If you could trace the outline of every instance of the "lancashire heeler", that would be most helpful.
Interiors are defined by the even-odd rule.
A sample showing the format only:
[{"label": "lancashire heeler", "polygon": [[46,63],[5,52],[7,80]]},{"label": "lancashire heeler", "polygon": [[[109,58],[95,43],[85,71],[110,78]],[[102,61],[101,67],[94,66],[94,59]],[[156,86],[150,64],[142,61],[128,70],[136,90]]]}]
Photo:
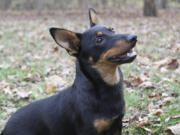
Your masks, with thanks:
[{"label": "lancashire heeler", "polygon": [[136,58],[136,54],[132,49],[135,45],[137,40],[137,36],[128,34],[115,34],[115,32],[112,28],[97,24],[96,13],[94,9],[90,8],[89,13],[90,24],[91,28],[82,33],[76,33],[65,29],[55,28],[50,28],[50,34],[59,46],[63,47],[72,56],[76,57],[76,77],[73,85],[56,95],[30,104],[17,111],[9,120],[2,134],[3,135],[122,135],[122,121],[125,111],[125,104],[123,92],[123,77],[120,69],[118,66],[122,64],[131,62]]}]

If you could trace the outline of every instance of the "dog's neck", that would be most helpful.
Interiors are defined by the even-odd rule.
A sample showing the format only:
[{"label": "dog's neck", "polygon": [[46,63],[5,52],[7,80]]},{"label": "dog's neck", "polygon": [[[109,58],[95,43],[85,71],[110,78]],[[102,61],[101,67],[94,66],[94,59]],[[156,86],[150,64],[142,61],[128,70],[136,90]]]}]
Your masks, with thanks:
[{"label": "dog's neck", "polygon": [[[123,86],[122,82],[123,82],[122,74],[120,68],[117,68],[115,72],[117,72],[116,75],[118,72],[119,78],[120,76],[119,82],[114,85],[110,85],[105,82],[102,78],[100,74],[98,74],[98,72],[96,70],[89,66],[86,66],[86,67],[77,60],[76,61],[76,77],[74,83],[81,84],[81,87],[83,84],[86,88],[95,89],[98,91],[103,93],[116,91],[117,90],[118,92],[120,88],[121,90]],[[109,73],[106,74],[109,75]]]}]

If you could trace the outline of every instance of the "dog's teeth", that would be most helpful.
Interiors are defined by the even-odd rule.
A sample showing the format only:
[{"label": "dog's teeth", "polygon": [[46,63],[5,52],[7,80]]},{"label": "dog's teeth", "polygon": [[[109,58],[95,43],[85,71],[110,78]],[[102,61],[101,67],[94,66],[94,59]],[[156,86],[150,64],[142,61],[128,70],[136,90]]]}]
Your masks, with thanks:
[{"label": "dog's teeth", "polygon": [[132,57],[136,55],[136,52],[132,51],[134,52],[128,53],[127,54],[128,57]]}]

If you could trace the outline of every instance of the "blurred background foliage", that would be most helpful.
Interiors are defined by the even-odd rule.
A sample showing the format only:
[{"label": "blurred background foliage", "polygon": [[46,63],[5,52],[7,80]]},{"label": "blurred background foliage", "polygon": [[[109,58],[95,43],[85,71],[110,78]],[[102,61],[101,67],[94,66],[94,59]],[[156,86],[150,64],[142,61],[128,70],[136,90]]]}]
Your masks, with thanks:
[{"label": "blurred background foliage", "polygon": [[[142,8],[144,12],[144,15],[149,16],[156,16],[158,13],[158,9],[163,8],[163,9],[174,8],[179,8],[180,10],[180,0],[0,0],[0,10],[34,10],[41,11],[48,10],[52,10],[63,9],[61,10],[68,9],[77,8],[81,7],[82,8],[87,8],[88,6],[99,7],[97,8],[112,7],[123,7],[125,6]],[[152,14],[150,13],[151,11],[152,13]]]}]

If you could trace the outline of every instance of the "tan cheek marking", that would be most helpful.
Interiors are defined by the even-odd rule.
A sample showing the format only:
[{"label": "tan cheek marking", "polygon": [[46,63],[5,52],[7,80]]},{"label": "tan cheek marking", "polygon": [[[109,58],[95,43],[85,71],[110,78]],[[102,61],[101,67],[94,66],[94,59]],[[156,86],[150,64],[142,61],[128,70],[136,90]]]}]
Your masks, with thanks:
[{"label": "tan cheek marking", "polygon": [[102,54],[100,58],[92,67],[96,69],[100,74],[102,78],[106,83],[110,85],[114,85],[118,83],[120,79],[119,73],[118,70],[118,64],[109,62],[108,61],[107,59],[110,57],[121,54],[128,50],[130,47],[130,45],[125,41],[119,41],[115,47],[114,47],[103,54]]},{"label": "tan cheek marking", "polygon": [[120,78],[117,66],[119,65],[112,63],[111,63],[106,60],[106,56],[103,54],[98,61],[98,62],[95,63],[92,67],[94,68],[100,73],[101,77],[107,84],[112,85],[117,84],[119,82]]},{"label": "tan cheek marking", "polygon": [[101,32],[97,32],[97,36],[102,36],[104,34]]},{"label": "tan cheek marking", "polygon": [[112,121],[110,120],[100,119],[98,119],[94,121],[94,126],[99,133],[100,133],[109,129],[112,124]]},{"label": "tan cheek marking", "polygon": [[130,46],[127,42],[123,40],[124,41],[119,41],[116,46],[109,50],[104,54],[104,57],[108,57],[107,58],[117,55],[122,54],[127,51],[130,47]]}]

